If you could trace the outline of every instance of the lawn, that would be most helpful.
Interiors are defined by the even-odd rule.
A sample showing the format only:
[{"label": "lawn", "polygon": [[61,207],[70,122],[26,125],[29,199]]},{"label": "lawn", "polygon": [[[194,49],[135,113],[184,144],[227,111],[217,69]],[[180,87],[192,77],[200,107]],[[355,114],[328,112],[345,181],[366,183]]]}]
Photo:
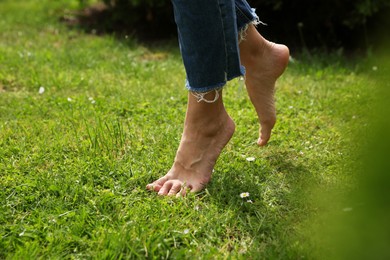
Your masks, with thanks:
[{"label": "lawn", "polygon": [[[225,105],[238,126],[235,134],[217,162],[212,181],[203,192],[182,198],[163,198],[145,190],[146,184],[165,173],[170,168],[180,138],[186,106],[185,76],[176,40],[163,43],[145,44],[128,37],[101,36],[65,26],[59,19],[79,7],[78,1],[2,0],[0,6],[0,259],[7,259],[164,258],[223,258],[278,259],[321,258],[323,252],[328,252],[327,244],[318,234],[326,225],[329,210],[337,215],[349,214],[354,207],[341,198],[356,188],[356,172],[362,165],[360,149],[369,133],[368,117],[377,89],[373,78],[381,69],[380,65],[371,66],[362,59],[349,60],[338,54],[297,55],[278,83],[277,96],[278,121],[269,144],[263,149],[256,145],[258,126],[255,112],[248,99],[242,79],[230,81],[225,92]],[[249,192],[249,198],[240,198],[242,192]]]}]

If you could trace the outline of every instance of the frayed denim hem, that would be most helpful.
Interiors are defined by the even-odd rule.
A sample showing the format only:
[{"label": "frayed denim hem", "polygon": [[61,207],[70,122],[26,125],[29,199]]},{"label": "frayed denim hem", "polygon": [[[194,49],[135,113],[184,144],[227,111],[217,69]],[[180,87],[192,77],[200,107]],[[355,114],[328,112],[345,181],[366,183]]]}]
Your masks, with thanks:
[{"label": "frayed denim hem", "polygon": [[219,90],[223,88],[227,83],[227,82],[236,78],[245,76],[246,70],[245,72],[245,67],[241,65],[240,68],[240,74],[237,74],[230,77],[226,78],[226,81],[209,86],[205,87],[195,87],[191,86],[187,79],[186,80],[185,85],[187,89],[191,92],[195,92],[199,93],[212,91],[215,90]]},{"label": "frayed denim hem", "polygon": [[192,92],[197,92],[199,93],[206,92],[214,90],[217,90],[223,88],[226,84],[226,80],[225,82],[217,83],[217,84],[205,87],[191,87],[187,79],[185,85],[188,90]]},{"label": "frayed denim hem", "polygon": [[245,40],[247,34],[247,30],[250,24],[254,25],[256,28],[259,24],[264,25],[268,25],[260,20],[256,13],[256,9],[254,8],[252,8],[252,15],[254,18],[250,21],[239,28],[238,29],[239,40],[238,41],[239,43]]}]

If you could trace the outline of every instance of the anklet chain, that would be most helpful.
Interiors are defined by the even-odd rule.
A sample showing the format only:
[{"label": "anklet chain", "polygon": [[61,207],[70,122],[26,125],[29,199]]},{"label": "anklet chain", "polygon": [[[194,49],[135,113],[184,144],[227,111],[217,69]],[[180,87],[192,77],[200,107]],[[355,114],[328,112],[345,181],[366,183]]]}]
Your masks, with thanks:
[{"label": "anklet chain", "polygon": [[[213,103],[217,101],[219,97],[219,93],[217,89],[216,90],[212,90],[207,92],[191,92],[191,94],[195,97],[197,102],[199,103],[199,102],[203,101],[207,103]],[[215,96],[213,100],[207,100],[204,96],[212,92],[215,91]]]}]

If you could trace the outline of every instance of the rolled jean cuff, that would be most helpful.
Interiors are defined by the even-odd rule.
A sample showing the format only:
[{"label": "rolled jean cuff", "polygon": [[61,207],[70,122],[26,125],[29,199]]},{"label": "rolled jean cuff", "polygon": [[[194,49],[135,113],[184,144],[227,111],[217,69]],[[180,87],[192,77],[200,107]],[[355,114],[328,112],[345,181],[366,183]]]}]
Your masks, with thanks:
[{"label": "rolled jean cuff", "polygon": [[238,73],[226,78],[226,80],[222,82],[206,86],[192,86],[188,80],[186,78],[185,85],[186,87],[189,91],[194,92],[207,92],[209,91],[222,89],[227,83],[229,81],[235,78],[244,76],[245,74],[245,67],[241,65],[240,66],[240,73]]}]

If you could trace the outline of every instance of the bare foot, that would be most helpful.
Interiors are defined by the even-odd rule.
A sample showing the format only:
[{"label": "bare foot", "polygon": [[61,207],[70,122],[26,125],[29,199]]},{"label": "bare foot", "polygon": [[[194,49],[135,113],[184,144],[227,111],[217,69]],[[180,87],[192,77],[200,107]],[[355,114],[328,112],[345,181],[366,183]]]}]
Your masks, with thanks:
[{"label": "bare foot", "polygon": [[274,101],[275,83],[277,79],[284,71],[288,63],[289,57],[289,50],[286,45],[276,44],[268,41],[261,36],[253,25],[248,27],[246,38],[240,44],[240,56],[242,64],[245,66],[246,70],[245,81],[248,93],[258,115],[261,127],[259,133],[258,145],[262,146],[266,145],[271,136],[271,132],[276,122],[276,113]]},{"label": "bare foot", "polygon": [[[182,138],[172,167],[166,175],[147,185],[147,189],[156,191],[160,195],[185,195],[186,191],[195,192],[202,190],[209,181],[210,181],[213,169],[219,155],[234,133],[235,125],[233,121],[227,113],[222,102],[222,96],[214,103],[197,102],[193,96],[189,93],[187,111]],[[215,93],[210,93],[205,96],[208,100],[213,100]]]}]

